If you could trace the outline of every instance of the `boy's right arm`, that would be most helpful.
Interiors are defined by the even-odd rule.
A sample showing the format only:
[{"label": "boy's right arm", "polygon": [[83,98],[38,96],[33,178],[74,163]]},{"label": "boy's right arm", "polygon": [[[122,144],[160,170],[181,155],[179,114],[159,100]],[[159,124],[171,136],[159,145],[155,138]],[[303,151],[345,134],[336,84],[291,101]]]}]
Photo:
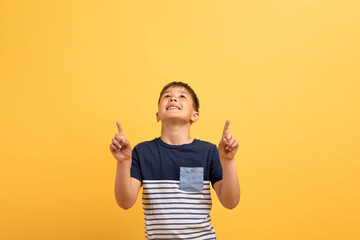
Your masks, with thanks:
[{"label": "boy's right arm", "polygon": [[117,167],[115,185],[115,196],[117,203],[120,207],[124,209],[128,209],[132,207],[136,201],[141,186],[141,182],[137,179],[131,177],[130,173],[132,158],[131,154],[132,150],[129,141],[125,139],[125,136],[122,128],[120,122],[116,122],[119,132],[112,140],[112,144],[110,146],[110,150],[113,155],[117,161]]}]

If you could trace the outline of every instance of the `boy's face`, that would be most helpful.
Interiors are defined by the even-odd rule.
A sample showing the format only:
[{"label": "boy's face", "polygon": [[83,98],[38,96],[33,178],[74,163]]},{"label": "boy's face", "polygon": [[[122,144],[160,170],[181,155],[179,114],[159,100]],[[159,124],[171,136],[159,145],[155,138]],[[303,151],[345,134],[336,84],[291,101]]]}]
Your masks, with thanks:
[{"label": "boy's face", "polygon": [[167,89],[160,98],[160,102],[158,106],[158,112],[156,113],[157,121],[163,121],[161,122],[172,121],[190,123],[197,121],[200,114],[194,110],[193,105],[193,101],[189,92],[183,87],[174,86]]}]

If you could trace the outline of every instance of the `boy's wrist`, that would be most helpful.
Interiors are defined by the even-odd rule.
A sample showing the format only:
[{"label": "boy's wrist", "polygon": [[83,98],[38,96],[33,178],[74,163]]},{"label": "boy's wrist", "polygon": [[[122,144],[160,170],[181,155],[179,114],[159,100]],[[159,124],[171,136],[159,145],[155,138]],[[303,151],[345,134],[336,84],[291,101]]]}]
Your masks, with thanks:
[{"label": "boy's wrist", "polygon": [[223,162],[235,162],[235,158],[230,159],[222,157],[220,157],[220,161]]},{"label": "boy's wrist", "polygon": [[127,160],[121,161],[117,161],[117,168],[120,169],[130,169],[131,167],[131,159]]},{"label": "boy's wrist", "polygon": [[230,160],[226,159],[221,159],[220,157],[220,161],[223,169],[226,168],[235,168],[235,160],[234,158]]}]

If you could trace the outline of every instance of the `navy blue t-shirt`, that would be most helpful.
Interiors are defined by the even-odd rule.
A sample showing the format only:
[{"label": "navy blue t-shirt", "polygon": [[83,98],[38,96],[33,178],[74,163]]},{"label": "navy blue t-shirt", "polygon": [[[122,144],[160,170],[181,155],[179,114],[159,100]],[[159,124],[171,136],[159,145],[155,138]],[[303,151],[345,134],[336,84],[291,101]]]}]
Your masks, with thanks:
[{"label": "navy blue t-shirt", "polygon": [[218,181],[222,179],[222,169],[217,146],[211,143],[197,139],[190,143],[181,145],[171,145],[164,142],[159,137],[149,141],[142,142],[135,146],[132,152],[132,156],[131,177],[138,179],[143,187],[143,193],[142,200],[145,219],[145,233],[146,239],[216,239],[215,232],[212,226],[209,213],[212,207],[212,203],[210,189],[210,181],[212,186]]},{"label": "navy blue t-shirt", "polygon": [[159,137],[149,141],[142,142],[135,146],[132,152],[132,156],[131,177],[137,178],[143,184],[142,180],[180,180],[180,167],[204,167],[204,181],[209,181],[213,184],[222,179],[222,170],[218,150],[215,144],[197,139],[194,139],[192,143],[180,145],[171,145],[164,142]]}]

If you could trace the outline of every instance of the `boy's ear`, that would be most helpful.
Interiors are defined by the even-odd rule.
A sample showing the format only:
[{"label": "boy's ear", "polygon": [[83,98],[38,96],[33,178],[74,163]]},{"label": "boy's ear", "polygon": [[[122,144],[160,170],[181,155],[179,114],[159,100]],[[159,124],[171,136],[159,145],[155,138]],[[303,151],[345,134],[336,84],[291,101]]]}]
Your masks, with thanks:
[{"label": "boy's ear", "polygon": [[191,122],[192,123],[198,121],[199,117],[199,113],[198,112],[194,112],[190,120]]},{"label": "boy's ear", "polygon": [[156,116],[157,122],[161,121],[160,120],[158,113],[157,111]]}]

